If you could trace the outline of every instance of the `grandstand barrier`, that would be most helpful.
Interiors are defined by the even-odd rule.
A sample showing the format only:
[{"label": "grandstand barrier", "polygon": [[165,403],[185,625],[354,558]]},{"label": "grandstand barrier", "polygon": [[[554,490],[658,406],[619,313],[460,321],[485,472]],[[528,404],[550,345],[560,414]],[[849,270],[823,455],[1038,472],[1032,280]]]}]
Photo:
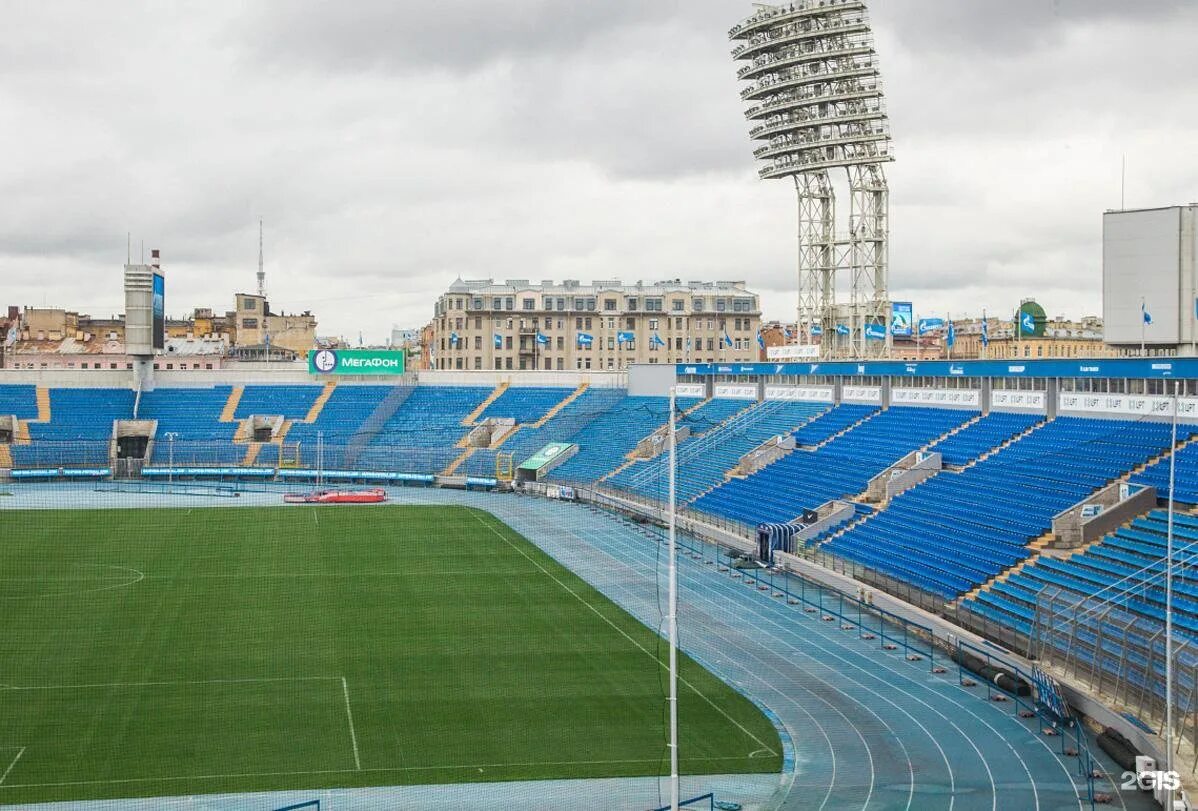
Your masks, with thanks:
[{"label": "grandstand barrier", "polygon": [[1095,541],[1113,531],[1127,521],[1154,508],[1157,503],[1157,491],[1155,487],[1118,481],[1101,489],[1074,505],[1055,515],[1052,520],[1052,532],[1058,540],[1052,545],[1059,548],[1073,548]]},{"label": "grandstand barrier", "polygon": [[[669,425],[664,425],[639,441],[632,454],[639,459],[652,459],[666,452],[669,447],[668,439],[669,435]],[[690,425],[678,425],[675,430],[675,444],[679,445],[687,439],[691,433]]]},{"label": "grandstand barrier", "polygon": [[742,456],[735,467],[730,473],[734,476],[747,476],[767,466],[796,448],[796,441],[793,434],[786,434],[772,437]]},{"label": "grandstand barrier", "polygon": [[461,448],[488,448],[496,446],[515,430],[516,422],[514,418],[508,417],[489,417],[469,431],[460,444]]},{"label": "grandstand barrier", "polygon": [[919,484],[942,469],[942,458],[940,453],[917,450],[908,454],[888,468],[870,479],[866,489],[866,500],[873,502],[887,501]]},{"label": "grandstand barrier", "polygon": [[840,500],[832,500],[821,505],[816,509],[817,520],[804,526],[795,537],[799,540],[804,541],[805,545],[829,530],[851,520],[856,513],[853,505],[848,502]]}]

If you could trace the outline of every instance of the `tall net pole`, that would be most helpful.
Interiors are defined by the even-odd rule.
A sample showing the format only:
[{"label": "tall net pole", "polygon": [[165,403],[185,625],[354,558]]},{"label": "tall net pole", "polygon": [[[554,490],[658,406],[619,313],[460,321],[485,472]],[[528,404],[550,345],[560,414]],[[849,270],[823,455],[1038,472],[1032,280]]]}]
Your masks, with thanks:
[{"label": "tall net pole", "polygon": [[670,750],[671,770],[670,781],[671,811],[678,811],[680,798],[679,791],[677,698],[677,653],[678,641],[677,618],[676,531],[676,386],[670,386],[669,418],[668,535],[668,592],[669,666]]},{"label": "tall net pole", "polygon": [[1165,584],[1165,623],[1166,733],[1166,770],[1169,774],[1170,781],[1166,790],[1164,807],[1172,810],[1174,793],[1171,780],[1174,769],[1174,723],[1173,710],[1174,706],[1173,653],[1173,568],[1174,516],[1174,490],[1178,411],[1178,393],[1179,383],[1175,382],[1172,405],[1173,410],[1170,459],[1167,522]]}]

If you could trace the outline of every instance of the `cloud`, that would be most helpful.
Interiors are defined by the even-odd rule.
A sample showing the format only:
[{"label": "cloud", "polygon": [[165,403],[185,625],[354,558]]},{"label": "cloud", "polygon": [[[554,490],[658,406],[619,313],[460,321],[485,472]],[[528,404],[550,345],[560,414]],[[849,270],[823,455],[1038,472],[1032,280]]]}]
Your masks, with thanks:
[{"label": "cloud", "polygon": [[[726,31],[753,7],[716,0],[685,2],[507,0],[487,4],[363,2],[346,5],[278,2],[252,4],[142,4],[115,10],[85,3],[17,4],[5,14],[9,36],[0,41],[0,105],[13,125],[1,130],[0,190],[0,304],[54,304],[102,314],[119,307],[126,233],[164,251],[170,312],[231,307],[234,293],[254,286],[258,217],[265,218],[267,283],[276,309],[316,311],[322,333],[384,338],[391,323],[414,327],[430,319],[434,297],[455,278],[742,278],[762,293],[767,315],[790,318],[795,304],[795,203],[790,183],[758,181]],[[896,297],[954,312],[1009,309],[1022,296],[1037,296],[1053,312],[1098,312],[1101,210],[1119,204],[1119,165],[1126,155],[1128,205],[1161,205],[1194,200],[1198,174],[1187,147],[1198,124],[1197,56],[1191,42],[1198,15],[1192,3],[1020,0],[999,6],[932,0],[875,0],[872,10],[898,161],[886,168],[892,191],[891,285]]]}]

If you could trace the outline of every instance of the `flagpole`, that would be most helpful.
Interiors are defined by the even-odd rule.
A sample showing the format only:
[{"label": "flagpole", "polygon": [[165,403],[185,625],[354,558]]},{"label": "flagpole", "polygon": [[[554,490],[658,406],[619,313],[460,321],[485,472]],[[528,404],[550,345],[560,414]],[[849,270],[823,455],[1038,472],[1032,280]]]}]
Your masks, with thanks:
[{"label": "flagpole", "polygon": [[671,767],[670,783],[671,811],[678,811],[680,798],[678,755],[677,682],[678,677],[677,662],[678,635],[677,620],[676,524],[676,386],[670,387],[669,442],[669,551],[668,600],[669,658],[670,761]]},{"label": "flagpole", "polygon": [[[1166,590],[1165,599],[1165,622],[1166,736],[1166,770],[1171,778],[1174,767],[1173,672],[1173,574],[1174,518],[1174,495],[1178,408],[1178,394],[1179,382],[1175,382],[1172,405],[1173,411],[1169,473],[1168,509],[1165,579]],[[1166,792],[1164,807],[1171,810],[1173,804],[1172,782]]]},{"label": "flagpole", "polygon": [[1146,320],[1145,314],[1146,312],[1146,305],[1145,298],[1141,296],[1141,338],[1140,353],[1141,357],[1145,356],[1145,342]]}]

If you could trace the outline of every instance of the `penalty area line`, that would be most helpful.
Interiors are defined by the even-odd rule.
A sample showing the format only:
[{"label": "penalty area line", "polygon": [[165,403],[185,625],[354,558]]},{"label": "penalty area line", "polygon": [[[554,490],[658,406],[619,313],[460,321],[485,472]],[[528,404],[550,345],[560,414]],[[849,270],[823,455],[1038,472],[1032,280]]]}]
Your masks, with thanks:
[{"label": "penalty area line", "polygon": [[0,785],[2,785],[12,771],[16,764],[20,759],[27,747],[21,747],[2,775],[0,775]]}]

